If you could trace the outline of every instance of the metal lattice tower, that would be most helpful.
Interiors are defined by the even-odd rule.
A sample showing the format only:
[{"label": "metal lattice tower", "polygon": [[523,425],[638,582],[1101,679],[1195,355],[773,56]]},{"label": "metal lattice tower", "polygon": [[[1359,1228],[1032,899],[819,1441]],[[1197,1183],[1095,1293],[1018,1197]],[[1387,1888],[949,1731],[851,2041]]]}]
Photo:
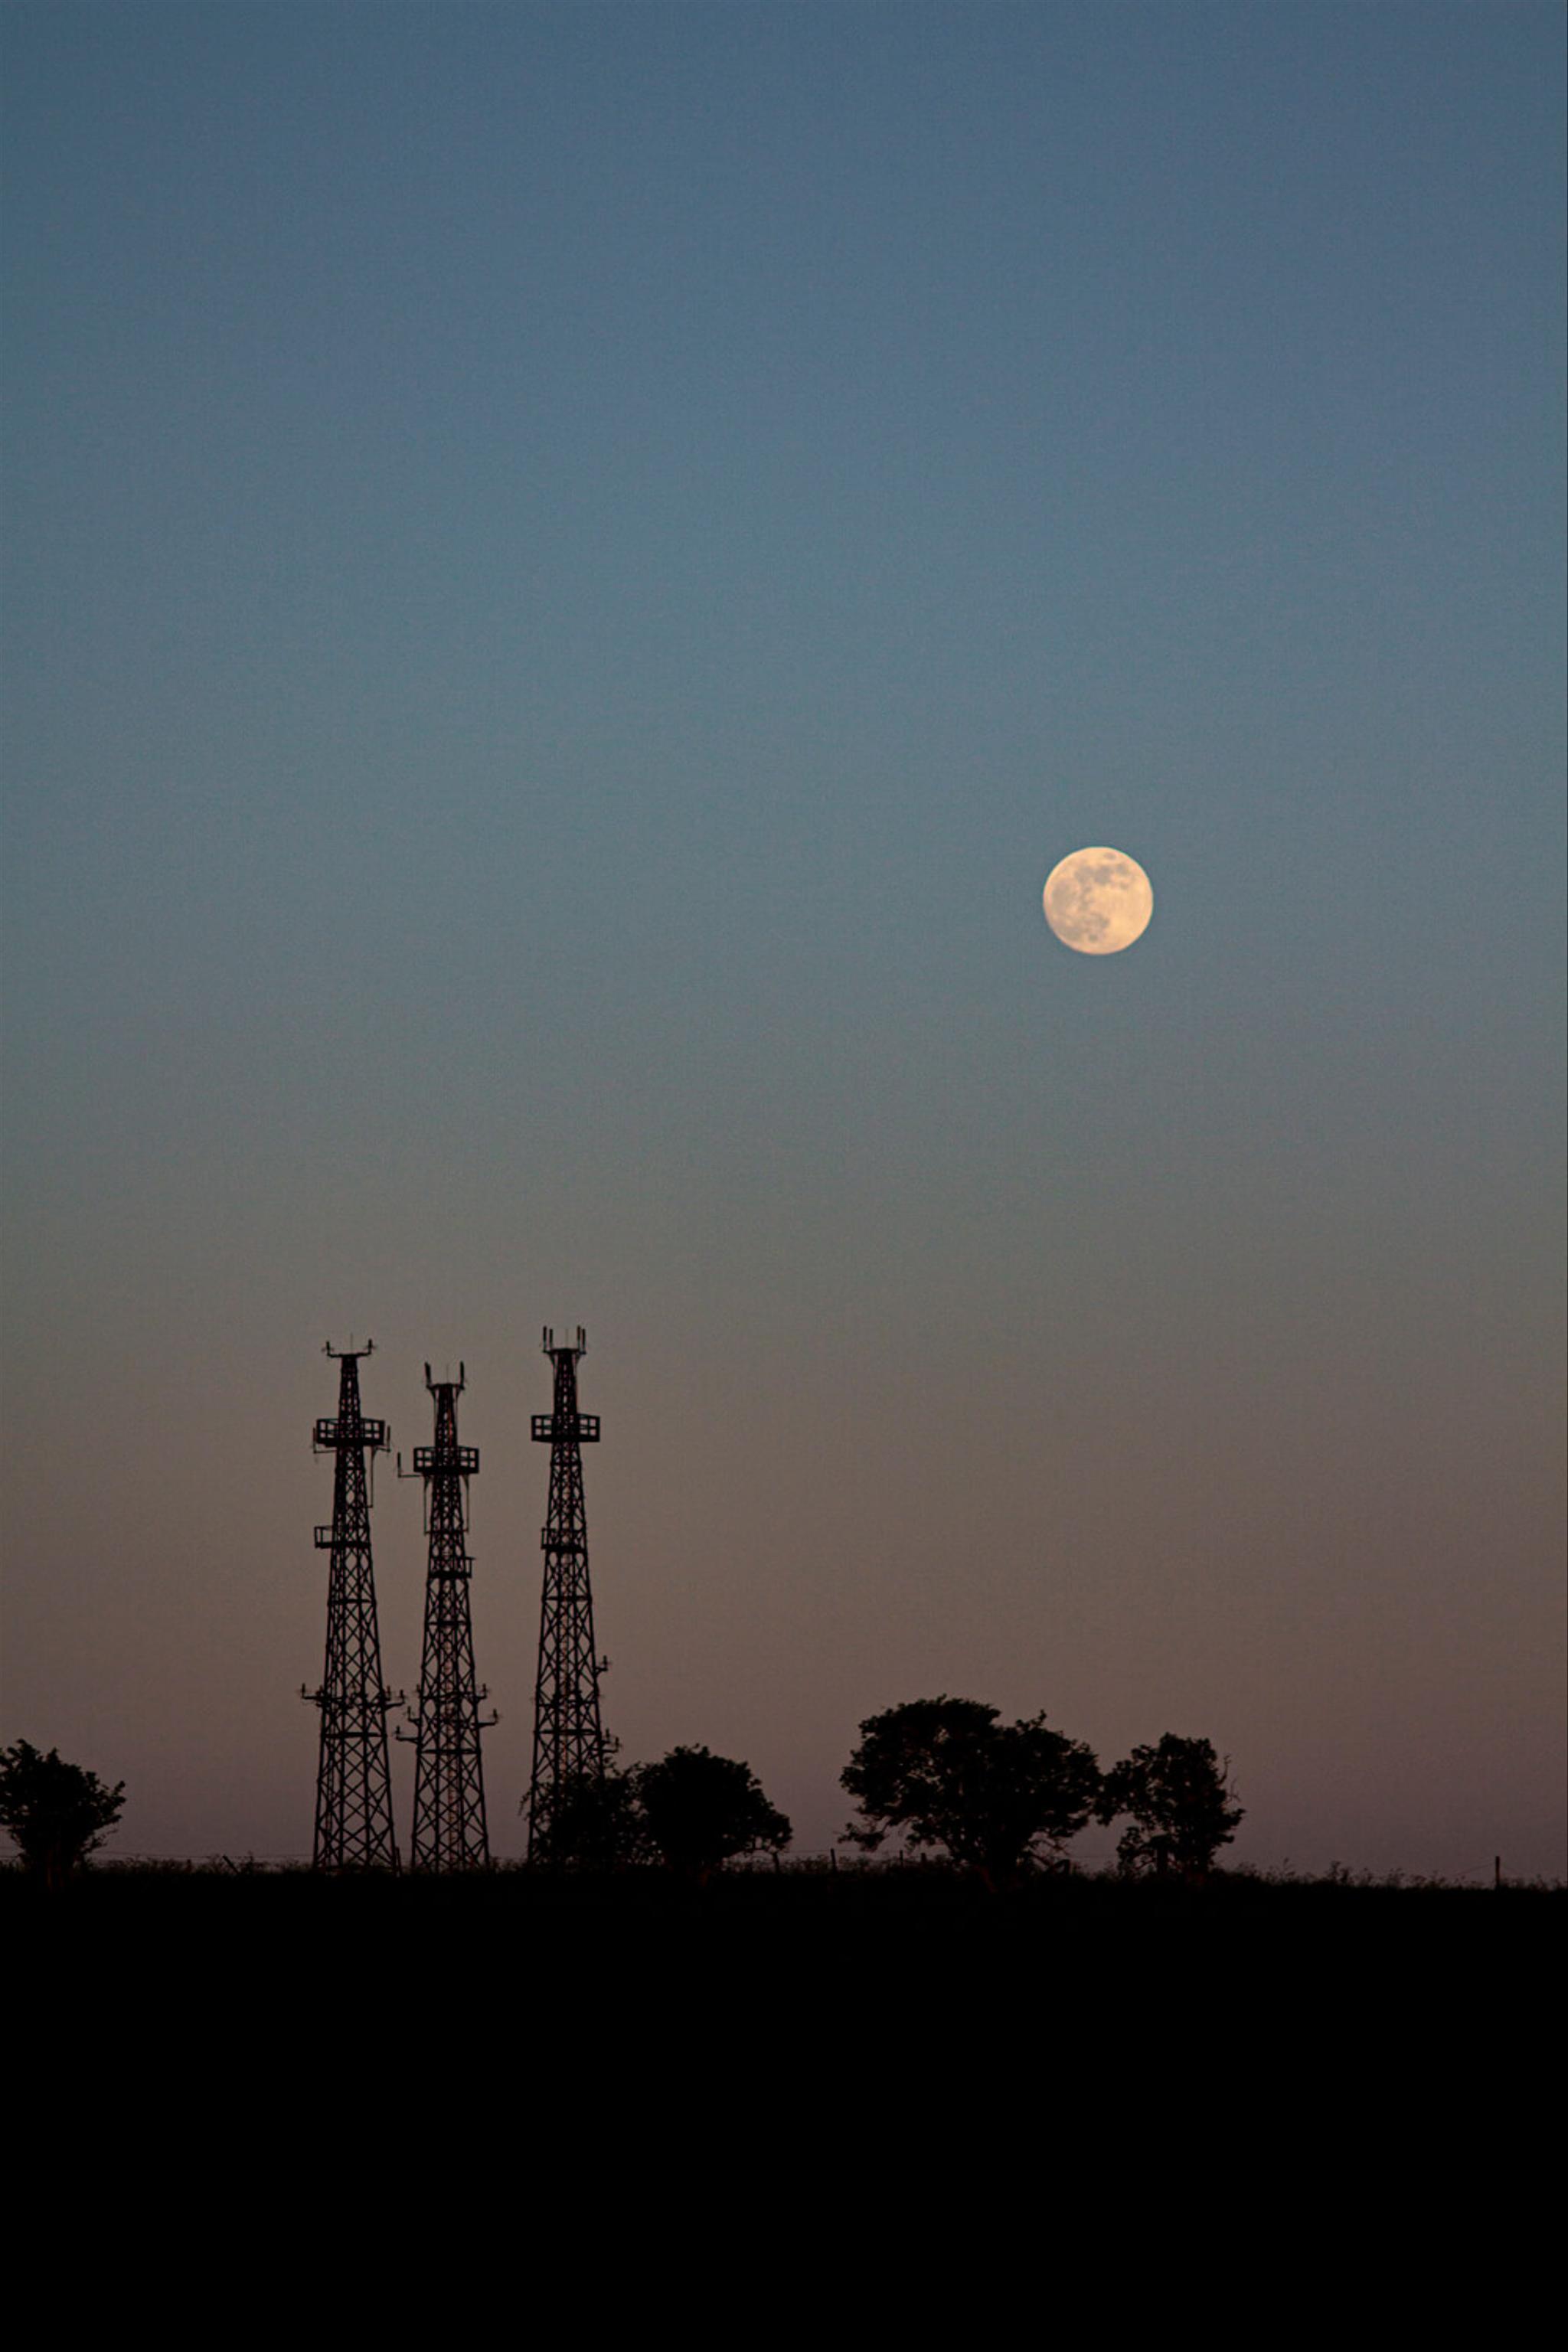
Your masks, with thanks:
[{"label": "metal lattice tower", "polygon": [[558,1786],[573,1778],[604,1773],[606,1745],[601,1718],[599,1676],[608,1664],[595,1650],[580,1444],[600,1439],[599,1417],[579,1412],[576,1366],[585,1349],[585,1333],[578,1326],[574,1346],[555,1347],[552,1329],[543,1330],[543,1349],[554,1368],[553,1412],[531,1418],[531,1439],[552,1446],[548,1515],[541,1538],[544,1560],[531,1779],[527,1802],[530,1853],[542,1812]]},{"label": "metal lattice tower", "polygon": [[426,1364],[426,1387],[435,1401],[434,1444],[414,1449],[412,1475],[425,1479],[428,1549],[421,1678],[413,1709],[414,1733],[397,1732],[416,1746],[416,1777],[410,1866],[417,1871],[446,1872],[488,1868],[489,1862],[479,1735],[498,1718],[479,1717],[479,1706],[489,1694],[476,1684],[470,1605],[471,1561],[465,1549],[467,1482],[479,1469],[478,1449],[458,1444],[456,1399],[466,1384],[461,1364],[458,1381],[435,1383]]},{"label": "metal lattice tower", "polygon": [[403,1702],[383,1685],[373,1566],[365,1455],[386,1448],[386,1423],[362,1416],[357,1363],[373,1350],[369,1341],[361,1349],[323,1351],[342,1363],[337,1419],[315,1422],[314,1449],[335,1454],[332,1522],[315,1529],[315,1546],[331,1551],[325,1665],[321,1689],[300,1694],[320,1707],[321,1719],[313,1856],[317,1870],[344,1871],[398,1868],[393,1822],[386,1715]]}]

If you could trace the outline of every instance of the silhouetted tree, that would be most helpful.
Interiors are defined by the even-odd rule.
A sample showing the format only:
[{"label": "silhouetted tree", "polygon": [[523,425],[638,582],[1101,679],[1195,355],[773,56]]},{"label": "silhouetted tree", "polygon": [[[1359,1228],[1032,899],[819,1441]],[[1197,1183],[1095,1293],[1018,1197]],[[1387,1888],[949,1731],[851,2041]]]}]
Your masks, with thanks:
[{"label": "silhouetted tree", "polygon": [[1015,1885],[1026,1867],[1060,1849],[1086,1824],[1100,1788],[1098,1766],[1090,1748],[1047,1727],[1044,1715],[1003,1725],[996,1708],[973,1701],[943,1696],[897,1706],[860,1724],[861,1739],[840,1780],[858,1803],[863,1825],[850,1824],[844,1836],[872,1852],[895,1832],[914,1848],[941,1848],[994,1891]]},{"label": "silhouetted tree", "polygon": [[52,1888],[104,1843],[123,1806],[123,1781],[110,1790],[94,1774],[60,1759],[56,1748],[44,1755],[24,1740],[0,1751],[0,1826],[9,1832],[27,1868]]},{"label": "silhouetted tree", "polygon": [[700,1886],[712,1870],[736,1855],[763,1850],[782,1851],[793,1835],[790,1821],[770,1804],[746,1762],[712,1755],[706,1747],[677,1747],[659,1761],[638,1767],[630,1776],[646,1833],[669,1869]]},{"label": "silhouetted tree", "polygon": [[549,1867],[575,1866],[595,1869],[620,1867],[648,1859],[652,1850],[631,1776],[612,1767],[600,1774],[586,1773],[562,1778],[542,1802],[533,1823],[531,1859]]},{"label": "silhouetted tree", "polygon": [[1128,1814],[1132,1820],[1117,1844],[1121,1867],[1128,1873],[1201,1878],[1209,1873],[1220,1845],[1230,1841],[1245,1812],[1232,1799],[1226,1780],[1229,1758],[1221,1765],[1210,1741],[1165,1734],[1155,1747],[1140,1746],[1106,1775],[1096,1811],[1102,1823]]}]

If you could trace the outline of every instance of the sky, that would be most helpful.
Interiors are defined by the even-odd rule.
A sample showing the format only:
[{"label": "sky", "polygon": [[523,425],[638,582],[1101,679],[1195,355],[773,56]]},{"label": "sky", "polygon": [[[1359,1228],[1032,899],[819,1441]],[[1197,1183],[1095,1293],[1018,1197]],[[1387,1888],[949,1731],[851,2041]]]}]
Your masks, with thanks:
[{"label": "sky", "polygon": [[[477,1662],[501,1719],[485,1746],[493,1846],[521,1851],[548,1457],[527,1426],[551,1402],[540,1328],[586,1326],[587,1507],[607,1719],[630,1761],[697,1742],[747,1759],[810,1853],[847,1818],[837,1778],[867,1717],[943,1691],[1047,1719],[1110,1762],[1167,1731],[1213,1739],[1248,1812],[1234,1854],[1260,1866],[1563,1875],[1563,26],[1555,5],[24,5],[3,11],[5,1607],[0,1728],[127,1783],[121,1852],[309,1854],[323,1632],[331,1471],[309,1441],[337,1391],[321,1344],[374,1338],[363,1398],[405,1451],[431,1438],[422,1368],[467,1367]],[[1043,922],[1045,877],[1083,845],[1120,848],[1152,877],[1153,921],[1123,955],[1077,956]],[[387,1678],[416,1683],[425,1559],[418,1491],[381,1466],[373,1524]],[[405,1848],[413,1751],[398,1749],[394,1789]]]}]

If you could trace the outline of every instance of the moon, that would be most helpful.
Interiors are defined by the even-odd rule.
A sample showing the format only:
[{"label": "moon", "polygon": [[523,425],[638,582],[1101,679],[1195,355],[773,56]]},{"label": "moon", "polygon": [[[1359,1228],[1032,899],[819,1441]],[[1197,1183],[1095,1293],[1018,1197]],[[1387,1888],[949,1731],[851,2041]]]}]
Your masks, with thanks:
[{"label": "moon", "polygon": [[1121,951],[1141,938],[1152,917],[1153,897],[1148,876],[1135,859],[1111,847],[1095,846],[1079,849],[1061,860],[1049,874],[1043,893],[1045,918],[1057,938],[1072,950],[1084,954],[1105,955]]}]

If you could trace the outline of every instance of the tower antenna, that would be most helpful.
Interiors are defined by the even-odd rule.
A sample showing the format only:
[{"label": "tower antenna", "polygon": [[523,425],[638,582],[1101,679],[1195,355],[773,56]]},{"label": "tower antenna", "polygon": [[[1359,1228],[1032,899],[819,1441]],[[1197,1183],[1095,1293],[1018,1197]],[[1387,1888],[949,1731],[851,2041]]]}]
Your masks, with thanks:
[{"label": "tower antenna", "polygon": [[531,1417],[532,1440],[551,1444],[549,1502],[541,1540],[544,1559],[531,1785],[525,1802],[530,1858],[559,1790],[574,1779],[603,1776],[607,1747],[601,1717],[599,1677],[609,1663],[596,1654],[580,1445],[600,1440],[600,1418],[578,1411],[577,1364],[586,1346],[584,1330],[578,1326],[574,1345],[556,1347],[552,1328],[543,1329],[542,1349],[553,1365],[553,1411]]},{"label": "tower antenna", "polygon": [[466,1384],[462,1364],[457,1381],[434,1381],[427,1362],[425,1385],[435,1401],[434,1444],[414,1449],[412,1475],[425,1479],[428,1548],[421,1679],[410,1714],[416,1728],[395,1735],[416,1746],[416,1778],[410,1867],[417,1871],[447,1872],[489,1868],[489,1862],[479,1735],[498,1719],[479,1714],[487,1692],[476,1684],[470,1604],[471,1559],[465,1549],[468,1481],[480,1467],[478,1449],[458,1444],[456,1399]]},{"label": "tower antenna", "polygon": [[386,1714],[404,1700],[383,1684],[373,1566],[366,1457],[387,1447],[387,1424],[363,1417],[357,1364],[374,1349],[368,1339],[363,1348],[323,1351],[341,1363],[338,1417],[314,1423],[313,1449],[335,1455],[332,1521],[315,1529],[315,1545],[331,1552],[325,1663],[321,1687],[300,1693],[321,1710],[321,1738],[312,1860],[316,1870],[340,1872],[398,1868],[392,1810]]}]

